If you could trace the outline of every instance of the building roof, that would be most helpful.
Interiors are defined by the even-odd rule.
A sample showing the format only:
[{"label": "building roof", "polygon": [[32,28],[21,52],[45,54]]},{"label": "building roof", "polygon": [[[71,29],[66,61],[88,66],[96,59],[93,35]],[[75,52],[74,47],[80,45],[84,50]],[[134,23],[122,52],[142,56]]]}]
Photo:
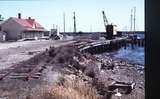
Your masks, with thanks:
[{"label": "building roof", "polygon": [[15,21],[23,27],[25,28],[25,31],[47,31],[45,28],[33,19],[21,19],[12,17]]}]

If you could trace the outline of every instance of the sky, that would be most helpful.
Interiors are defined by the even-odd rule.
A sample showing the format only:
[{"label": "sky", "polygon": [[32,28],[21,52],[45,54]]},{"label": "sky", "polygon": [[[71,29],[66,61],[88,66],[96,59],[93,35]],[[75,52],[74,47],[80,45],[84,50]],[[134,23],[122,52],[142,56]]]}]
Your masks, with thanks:
[{"label": "sky", "polygon": [[117,30],[120,31],[128,31],[130,30],[131,18],[131,11],[135,6],[136,8],[136,16],[135,27],[137,31],[144,31],[144,0],[0,0],[0,13],[4,19],[8,19],[10,17],[17,17],[19,12],[20,13],[21,13],[22,18],[27,18],[29,17],[33,18],[43,26],[47,29],[49,30],[53,28],[53,24],[57,25],[58,29],[63,32],[64,30],[64,13],[65,15],[65,30],[66,32],[73,31],[74,23],[73,16],[73,12],[75,12],[76,18],[76,23],[77,31],[88,32],[104,32],[105,30],[103,19],[102,10],[105,12],[108,22],[117,25]]}]

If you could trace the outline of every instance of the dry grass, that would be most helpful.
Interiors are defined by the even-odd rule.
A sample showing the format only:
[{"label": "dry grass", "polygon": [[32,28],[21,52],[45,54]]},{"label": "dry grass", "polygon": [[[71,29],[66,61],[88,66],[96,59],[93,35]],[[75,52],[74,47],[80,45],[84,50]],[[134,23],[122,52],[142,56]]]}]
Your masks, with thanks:
[{"label": "dry grass", "polygon": [[37,88],[30,93],[32,93],[31,96],[28,97],[28,99],[99,99],[97,94],[96,89],[95,89],[91,86],[88,84],[87,84],[83,81],[79,79],[73,79],[75,80],[71,79],[67,78],[68,79],[61,78],[57,83],[52,86],[45,86],[38,88]]}]

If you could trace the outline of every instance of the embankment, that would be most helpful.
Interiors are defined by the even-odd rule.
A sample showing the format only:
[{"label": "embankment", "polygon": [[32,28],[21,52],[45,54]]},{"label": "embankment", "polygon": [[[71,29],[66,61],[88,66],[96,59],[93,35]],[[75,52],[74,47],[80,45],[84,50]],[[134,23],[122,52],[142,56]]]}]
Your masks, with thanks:
[{"label": "embankment", "polygon": [[[10,78],[10,76],[14,76],[12,74],[18,71],[22,71],[24,72],[22,68],[21,69],[17,69],[8,75],[2,80],[0,82],[0,96],[5,97],[11,99],[18,99],[16,98],[23,99],[83,99],[117,99],[117,97],[121,97],[123,99],[144,99],[144,75],[139,74],[134,66],[130,64],[121,61],[113,60],[110,56],[103,59],[99,57],[92,56],[91,54],[82,53],[71,44],[67,45],[55,48],[56,47],[51,47],[44,52],[39,54],[32,58],[17,65],[19,68],[29,64],[31,65],[35,65],[30,68],[30,72],[26,72],[30,75],[24,76],[28,79],[16,79],[16,77],[13,79]],[[111,90],[111,85],[113,88],[113,82],[123,82],[122,87],[118,88],[115,84],[115,90]],[[136,85],[132,89],[126,84],[135,83]],[[36,79],[34,75],[38,73],[42,74]],[[43,67],[40,73],[38,69],[34,69],[38,67]],[[69,78],[72,82],[67,82]],[[130,90],[132,91],[127,91]]]}]

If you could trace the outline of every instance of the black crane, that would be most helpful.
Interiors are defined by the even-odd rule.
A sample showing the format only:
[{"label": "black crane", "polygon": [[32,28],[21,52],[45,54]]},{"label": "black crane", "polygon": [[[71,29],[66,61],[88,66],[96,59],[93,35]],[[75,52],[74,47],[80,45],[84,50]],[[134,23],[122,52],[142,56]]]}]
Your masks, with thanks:
[{"label": "black crane", "polygon": [[108,20],[107,19],[104,11],[102,11],[104,23],[105,28],[108,24]]},{"label": "black crane", "polygon": [[104,24],[106,32],[106,35],[104,37],[107,39],[112,39],[113,37],[113,25],[111,24],[109,24],[104,11],[102,11]]}]

